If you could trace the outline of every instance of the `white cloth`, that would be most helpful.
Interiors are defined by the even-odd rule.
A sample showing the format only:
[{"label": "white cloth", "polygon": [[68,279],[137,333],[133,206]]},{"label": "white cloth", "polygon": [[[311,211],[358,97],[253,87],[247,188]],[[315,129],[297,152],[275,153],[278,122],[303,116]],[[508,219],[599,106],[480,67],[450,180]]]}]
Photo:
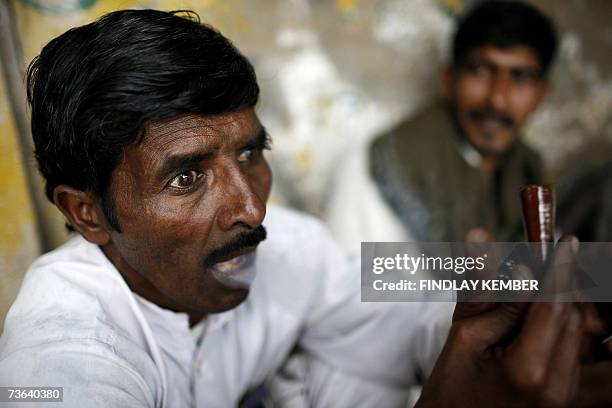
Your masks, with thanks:
[{"label": "white cloth", "polygon": [[346,160],[342,162],[336,170],[332,179],[331,195],[326,206],[326,213],[324,217],[334,236],[340,243],[353,252],[359,252],[361,242],[415,242],[412,234],[404,225],[384,199],[370,174],[369,143],[362,143],[354,146],[351,152],[346,153]]},{"label": "white cloth", "polygon": [[273,375],[296,344],[314,357],[309,398],[313,406],[402,406],[417,375],[430,369],[441,345],[439,330],[446,330],[445,324],[435,326],[440,316],[450,317],[452,304],[418,303],[360,303],[360,269],[355,262],[351,263],[320,222],[288,210],[270,207],[266,221],[269,238],[259,246],[257,258],[257,276],[246,301],[233,310],[209,317],[199,335],[192,335],[186,315],[163,309],[132,293],[118,272],[98,247],[78,237],[57,250],[39,258],[28,271],[19,294],[8,314],[0,341],[0,386],[64,386],[64,402],[57,407],[235,407],[244,394]]}]

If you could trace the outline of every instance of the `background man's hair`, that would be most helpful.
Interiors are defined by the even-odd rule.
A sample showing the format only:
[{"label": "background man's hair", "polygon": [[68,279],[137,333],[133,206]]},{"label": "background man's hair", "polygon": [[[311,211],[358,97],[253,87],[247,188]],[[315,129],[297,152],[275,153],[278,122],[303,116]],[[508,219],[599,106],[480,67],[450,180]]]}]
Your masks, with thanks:
[{"label": "background man's hair", "polygon": [[212,27],[200,24],[199,17],[194,12],[166,12],[151,10],[124,10],[107,14],[95,22],[72,29],[48,43],[30,65],[27,74],[28,101],[31,106],[31,124],[38,166],[46,182],[46,195],[52,201],[55,187],[62,184],[97,194],[101,199],[107,221],[111,227],[120,230],[113,208],[112,193],[109,188],[112,173],[126,147],[140,142],[149,123],[187,113],[214,114],[235,111],[246,106],[254,106],[258,100],[259,90],[252,65],[230,42]]},{"label": "background man's hair", "polygon": [[542,70],[542,76],[546,74],[555,54],[557,45],[557,37],[555,28],[550,19],[542,14],[533,6],[514,1],[492,0],[488,1],[480,1],[460,19],[453,43],[453,64],[457,67],[462,65],[471,50],[487,44],[502,48],[523,45],[530,47],[538,57]]}]

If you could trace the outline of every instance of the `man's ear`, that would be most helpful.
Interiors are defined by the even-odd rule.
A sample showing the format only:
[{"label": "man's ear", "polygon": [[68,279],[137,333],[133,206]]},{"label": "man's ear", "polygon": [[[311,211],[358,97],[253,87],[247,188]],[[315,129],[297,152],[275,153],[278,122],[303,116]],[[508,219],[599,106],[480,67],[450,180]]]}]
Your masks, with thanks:
[{"label": "man's ear", "polygon": [[452,101],[454,92],[455,82],[455,72],[452,66],[448,65],[444,65],[440,71],[439,76],[439,96],[444,102],[448,102]]},{"label": "man's ear", "polygon": [[104,245],[109,242],[110,236],[105,225],[104,217],[95,197],[91,193],[82,191],[66,185],[60,185],[54,188],[53,199],[55,204],[68,220],[73,228],[83,236],[88,241],[98,245]]}]

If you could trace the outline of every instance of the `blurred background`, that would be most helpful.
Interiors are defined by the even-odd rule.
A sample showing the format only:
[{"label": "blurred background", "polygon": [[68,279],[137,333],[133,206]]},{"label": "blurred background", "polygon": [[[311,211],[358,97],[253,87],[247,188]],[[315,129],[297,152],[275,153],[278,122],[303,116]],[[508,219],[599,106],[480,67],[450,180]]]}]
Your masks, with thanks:
[{"label": "blurred background", "polygon": [[[324,212],[331,187],[330,178],[349,152],[418,110],[436,97],[438,70],[447,57],[448,44],[457,14],[470,4],[470,0],[232,0],[173,1],[56,0],[0,0],[0,230],[0,322],[17,293],[23,274],[34,258],[64,242],[67,238],[62,217],[44,198],[32,155],[23,76],[28,64],[48,41],[72,27],[87,23],[110,11],[126,8],[191,9],[199,13],[202,20],[220,29],[254,63],[262,90],[259,108],[260,118],[273,138],[273,149],[268,155],[274,171],[273,201],[319,215]],[[560,51],[552,74],[553,94],[529,123],[525,136],[528,143],[543,155],[549,180],[562,184],[605,164],[612,158],[612,3],[608,0],[532,0],[556,22],[561,37]]]}]

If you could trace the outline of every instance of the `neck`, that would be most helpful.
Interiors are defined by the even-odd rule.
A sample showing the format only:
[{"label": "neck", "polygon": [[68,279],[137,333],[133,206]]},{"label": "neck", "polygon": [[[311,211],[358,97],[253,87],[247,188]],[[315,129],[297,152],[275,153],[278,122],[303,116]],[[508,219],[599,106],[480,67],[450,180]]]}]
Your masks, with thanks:
[{"label": "neck", "polygon": [[502,166],[503,162],[503,158],[499,156],[493,156],[489,155],[485,156],[483,155],[479,164],[480,169],[486,172],[494,172],[498,170]]},{"label": "neck", "polygon": [[471,166],[485,172],[494,172],[501,168],[505,159],[503,155],[484,154],[476,149],[466,138],[456,139],[457,147],[466,162]]}]

